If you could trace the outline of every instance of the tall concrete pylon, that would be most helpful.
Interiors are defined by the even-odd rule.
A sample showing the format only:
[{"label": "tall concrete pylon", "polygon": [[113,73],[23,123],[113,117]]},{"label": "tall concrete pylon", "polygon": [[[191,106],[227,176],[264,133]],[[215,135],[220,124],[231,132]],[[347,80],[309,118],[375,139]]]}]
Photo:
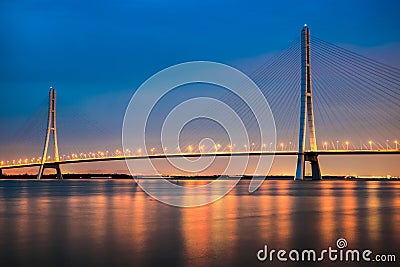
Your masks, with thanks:
[{"label": "tall concrete pylon", "polygon": [[[63,179],[59,163],[58,141],[57,136],[56,112],[56,91],[50,86],[49,97],[49,105],[48,116],[47,131],[44,144],[43,154],[41,159],[41,163],[37,177],[37,179],[41,179],[45,168],[52,168],[56,169],[57,175],[57,179]],[[51,133],[53,133],[54,156],[54,160],[48,163],[46,162]]]},{"label": "tall concrete pylon", "polygon": [[[321,179],[321,174],[318,160],[316,134],[314,121],[314,117],[312,95],[312,81],[310,55],[310,31],[307,25],[304,26],[301,32],[301,99],[300,120],[299,143],[299,148],[295,180],[303,180],[305,173],[305,161],[309,161],[311,163],[312,173],[312,179],[317,180]],[[305,152],[306,146],[307,127],[308,129],[308,135],[310,147],[310,151]]]}]

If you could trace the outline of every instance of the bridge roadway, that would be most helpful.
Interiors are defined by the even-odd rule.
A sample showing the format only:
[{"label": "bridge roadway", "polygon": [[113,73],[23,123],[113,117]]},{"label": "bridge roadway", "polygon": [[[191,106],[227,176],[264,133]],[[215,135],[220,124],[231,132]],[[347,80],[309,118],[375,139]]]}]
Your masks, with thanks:
[{"label": "bridge roadway", "polygon": [[[94,158],[78,158],[59,161],[51,161],[45,162],[45,165],[64,164],[83,163],[109,161],[129,160],[148,159],[146,158],[155,159],[170,158],[191,157],[208,156],[206,157],[219,156],[257,156],[264,155],[287,156],[296,156],[300,153],[297,151],[258,151],[238,152],[222,151],[220,152],[194,153],[164,154],[136,155],[128,155]],[[396,150],[329,150],[307,151],[303,154],[314,155],[375,155],[379,154],[386,155],[391,155],[400,154],[400,150]],[[42,164],[38,162],[34,162],[32,163],[26,163],[0,166],[0,170],[5,169],[23,168],[39,166]]]}]

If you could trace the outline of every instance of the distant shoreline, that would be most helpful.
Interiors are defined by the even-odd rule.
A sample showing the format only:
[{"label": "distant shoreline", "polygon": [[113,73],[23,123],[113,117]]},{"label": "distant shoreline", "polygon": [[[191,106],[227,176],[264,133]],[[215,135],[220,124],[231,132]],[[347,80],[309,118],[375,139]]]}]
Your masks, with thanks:
[{"label": "distant shoreline", "polygon": [[[257,179],[264,179],[264,176],[253,176],[249,175],[239,176],[229,176],[225,175],[221,177],[219,175],[189,176],[180,175],[166,176],[133,176],[125,174],[114,174],[63,174],[63,179],[67,180],[92,179],[90,180],[103,179],[101,180],[110,179],[122,179],[126,180],[139,179],[159,179],[161,178],[169,180],[214,180],[220,178],[221,180],[226,179],[226,180],[235,179],[239,178],[244,180]],[[368,181],[400,181],[400,177],[366,177],[344,176],[323,176],[323,180],[345,180]],[[0,180],[36,180],[37,176],[32,174],[9,175],[5,174],[0,177]],[[293,176],[277,175],[272,176],[267,176],[265,180],[292,180],[295,178]],[[44,175],[41,179],[46,180],[55,179],[55,175]],[[311,180],[312,177],[306,176],[306,180]]]}]

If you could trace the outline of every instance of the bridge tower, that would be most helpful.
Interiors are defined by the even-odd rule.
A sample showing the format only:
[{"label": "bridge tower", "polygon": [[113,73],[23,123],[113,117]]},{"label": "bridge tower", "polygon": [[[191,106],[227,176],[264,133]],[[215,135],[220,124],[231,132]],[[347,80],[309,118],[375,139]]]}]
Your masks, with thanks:
[{"label": "bridge tower", "polygon": [[[37,179],[41,179],[45,168],[51,168],[56,169],[57,175],[57,179],[63,179],[59,163],[58,142],[57,138],[56,115],[56,91],[50,86],[49,97],[49,103],[48,118],[47,131],[45,139],[43,153],[39,170],[37,177]],[[54,157],[54,161],[47,163],[47,155],[51,133],[53,133]]]},{"label": "bridge tower", "polygon": [[[300,120],[299,143],[299,147],[297,165],[295,180],[303,180],[305,172],[305,162],[308,161],[311,163],[312,173],[312,179],[317,180],[321,179],[321,174],[318,160],[316,134],[315,130],[313,106],[312,95],[312,82],[310,56],[310,31],[307,25],[304,26],[301,32],[301,99]],[[307,126],[308,128],[308,134],[310,147],[310,151],[305,151],[306,145],[306,138]]]}]

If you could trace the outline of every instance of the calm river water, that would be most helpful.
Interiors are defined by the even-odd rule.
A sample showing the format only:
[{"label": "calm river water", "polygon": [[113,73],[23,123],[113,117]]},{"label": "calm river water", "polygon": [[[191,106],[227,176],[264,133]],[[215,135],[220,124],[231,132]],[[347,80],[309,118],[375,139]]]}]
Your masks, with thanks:
[{"label": "calm river water", "polygon": [[[336,242],[340,237],[347,240],[347,248],[370,249],[375,254],[396,254],[397,263],[336,262],[324,261],[325,266],[399,266],[400,256],[400,182],[358,181],[311,181],[299,182],[280,180],[265,181],[261,188],[254,193],[248,193],[248,181],[242,181],[225,197],[211,204],[195,208],[179,208],[160,203],[147,195],[131,180],[48,180],[36,181],[4,180],[0,183],[0,266],[196,266],[297,266],[294,262],[281,263],[277,260],[260,262],[255,254],[266,245],[271,249],[314,249],[318,251],[330,247],[337,248]],[[203,184],[207,181],[180,181],[185,185]],[[147,181],[157,186],[158,180]],[[213,193],[204,191],[204,198]],[[302,263],[305,267],[311,263]]]}]

